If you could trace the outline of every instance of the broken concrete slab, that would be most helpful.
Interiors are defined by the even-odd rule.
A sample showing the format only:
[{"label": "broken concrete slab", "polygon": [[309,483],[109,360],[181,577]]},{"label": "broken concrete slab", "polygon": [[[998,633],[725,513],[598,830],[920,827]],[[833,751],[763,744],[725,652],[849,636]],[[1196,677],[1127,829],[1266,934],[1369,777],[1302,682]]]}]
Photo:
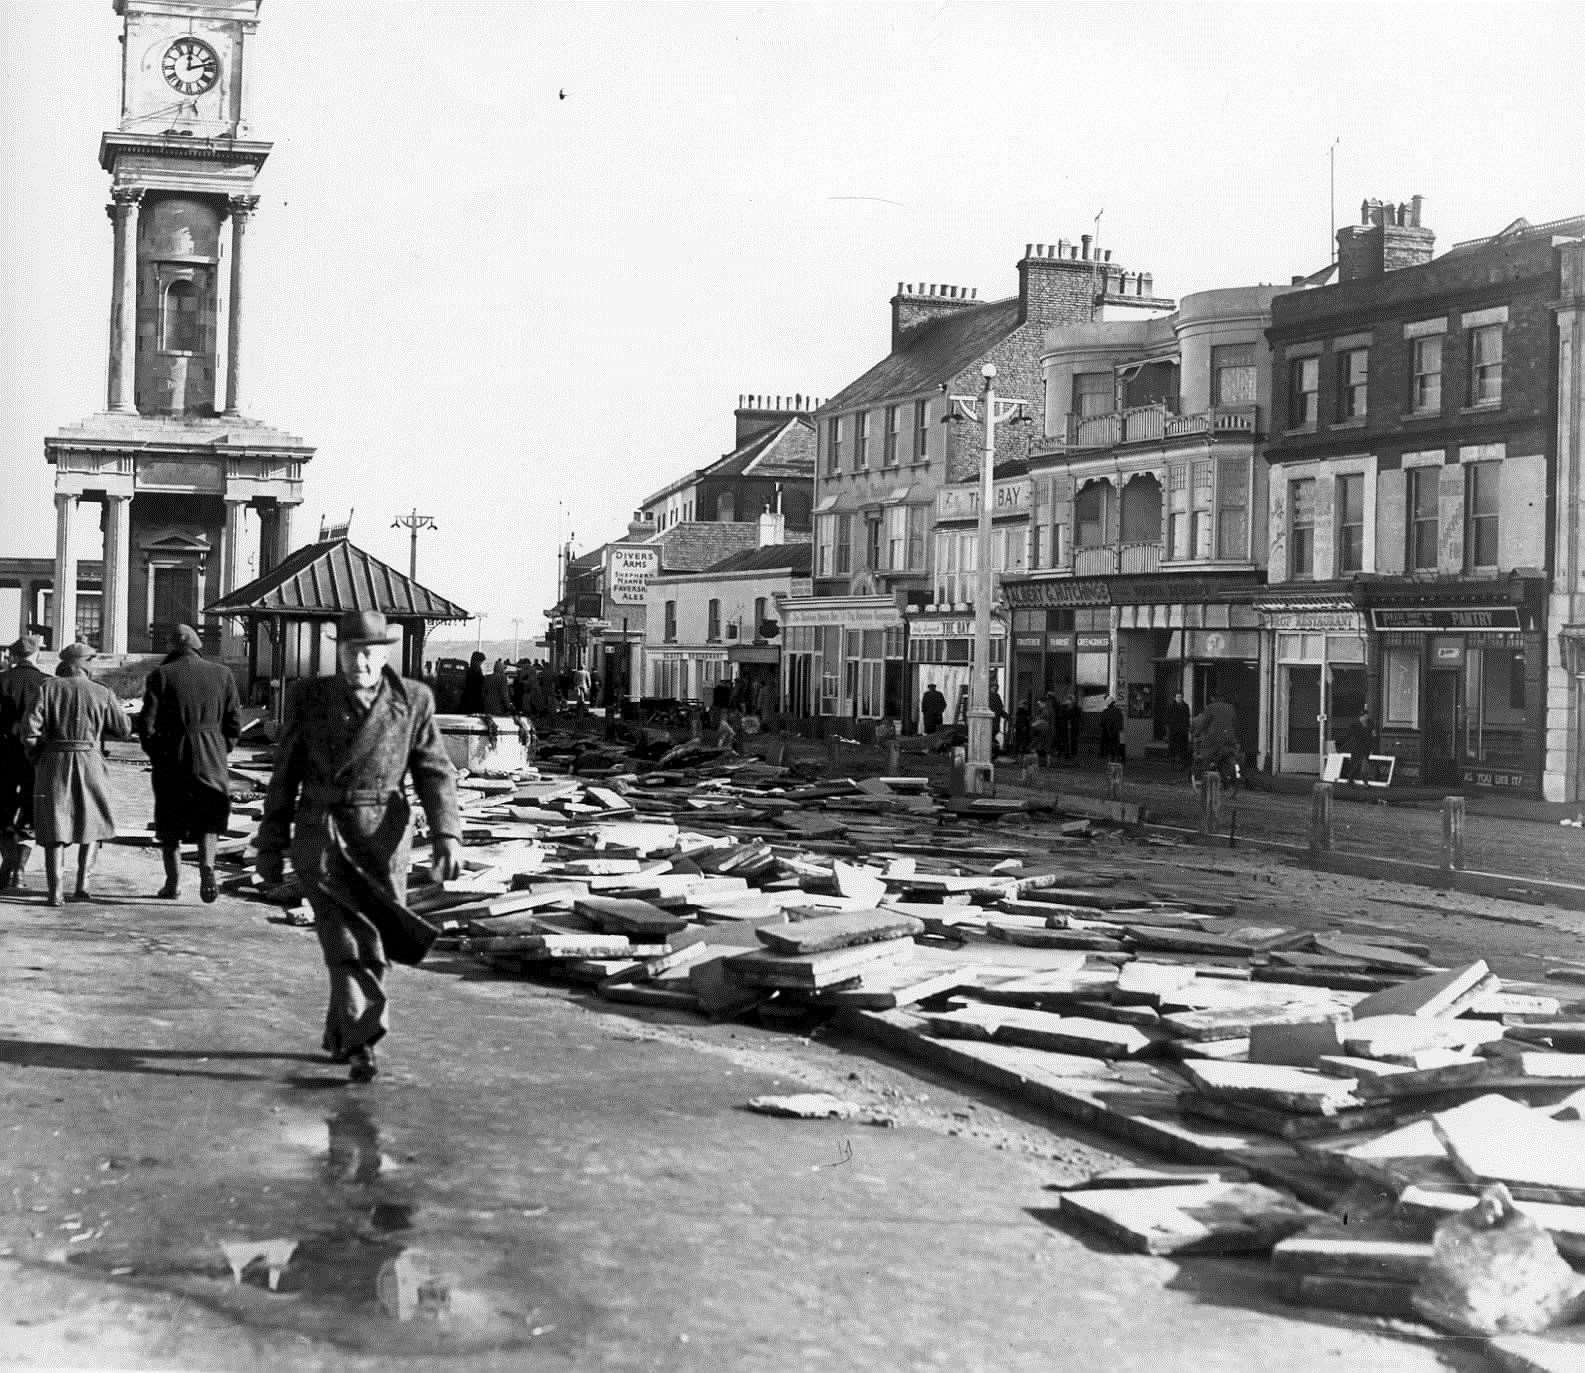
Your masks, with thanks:
[{"label": "broken concrete slab", "polygon": [[1086,1190],[1062,1194],[1061,1212],[1111,1237],[1127,1249],[1148,1254],[1220,1254],[1265,1252],[1280,1240],[1322,1218],[1325,1214],[1261,1184],[1213,1182],[1140,1189]]}]

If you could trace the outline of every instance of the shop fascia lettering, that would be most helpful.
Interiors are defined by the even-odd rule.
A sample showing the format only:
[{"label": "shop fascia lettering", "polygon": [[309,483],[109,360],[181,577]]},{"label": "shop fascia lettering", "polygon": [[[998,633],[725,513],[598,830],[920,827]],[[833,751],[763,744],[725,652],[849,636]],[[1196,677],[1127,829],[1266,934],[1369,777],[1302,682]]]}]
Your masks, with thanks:
[{"label": "shop fascia lettering", "polygon": [[[961,638],[974,637],[975,623],[972,618],[949,619],[933,619],[911,618],[908,622],[910,636],[921,638]],[[992,638],[1006,637],[1007,629],[1005,623],[993,620],[990,629]]]},{"label": "shop fascia lettering", "polygon": [[1517,607],[1512,606],[1491,607],[1436,607],[1372,608],[1371,613],[1373,626],[1378,630],[1457,630],[1477,632],[1486,631],[1516,631],[1521,629]]},{"label": "shop fascia lettering", "polygon": [[[979,510],[979,484],[941,488],[937,494],[937,520],[945,520],[977,518]],[[998,481],[993,488],[993,518],[1027,514],[1031,504],[1032,483],[1028,477]]]}]

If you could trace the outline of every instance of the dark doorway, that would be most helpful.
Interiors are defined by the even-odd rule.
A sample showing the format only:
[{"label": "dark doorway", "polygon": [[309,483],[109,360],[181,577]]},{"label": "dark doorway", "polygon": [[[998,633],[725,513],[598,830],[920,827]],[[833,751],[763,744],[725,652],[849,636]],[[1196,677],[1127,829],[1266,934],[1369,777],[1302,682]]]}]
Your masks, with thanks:
[{"label": "dark doorway", "polygon": [[1460,770],[1457,755],[1457,729],[1460,704],[1461,672],[1447,670],[1433,671],[1427,675],[1426,708],[1422,770],[1425,783],[1436,785],[1451,784],[1460,781]]},{"label": "dark doorway", "polygon": [[176,626],[184,624],[197,628],[197,580],[194,568],[189,565],[156,565],[151,570],[153,581],[151,643],[163,646]]}]

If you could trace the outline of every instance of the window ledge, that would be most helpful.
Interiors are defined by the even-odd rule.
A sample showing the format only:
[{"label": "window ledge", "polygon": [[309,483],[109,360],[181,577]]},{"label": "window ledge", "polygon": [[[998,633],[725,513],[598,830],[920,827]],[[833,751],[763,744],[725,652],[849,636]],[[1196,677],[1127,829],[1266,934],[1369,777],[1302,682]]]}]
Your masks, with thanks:
[{"label": "window ledge", "polygon": [[1367,422],[1367,416],[1361,415],[1337,420],[1330,427],[1334,430],[1348,430],[1364,428]]},{"label": "window ledge", "polygon": [[1403,421],[1409,423],[1422,423],[1443,419],[1442,410],[1428,410],[1410,411],[1401,416]]},{"label": "window ledge", "polygon": [[1496,412],[1502,409],[1502,400],[1468,405],[1460,408],[1459,415],[1475,415]]},{"label": "window ledge", "polygon": [[1313,423],[1281,431],[1284,438],[1306,436],[1312,436],[1317,432],[1317,428]]}]

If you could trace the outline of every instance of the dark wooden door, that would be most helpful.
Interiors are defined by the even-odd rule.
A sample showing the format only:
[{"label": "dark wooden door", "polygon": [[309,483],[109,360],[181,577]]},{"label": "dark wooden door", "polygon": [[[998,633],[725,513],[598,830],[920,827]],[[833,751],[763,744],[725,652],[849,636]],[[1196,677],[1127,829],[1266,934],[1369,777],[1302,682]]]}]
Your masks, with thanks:
[{"label": "dark wooden door", "polygon": [[1457,743],[1461,672],[1444,670],[1429,672],[1427,682],[1423,769],[1424,780],[1430,784],[1452,784],[1461,780]]},{"label": "dark wooden door", "polygon": [[152,644],[162,647],[176,625],[186,624],[197,628],[196,576],[192,566],[156,566],[152,569],[153,581],[153,611],[151,631]]}]

